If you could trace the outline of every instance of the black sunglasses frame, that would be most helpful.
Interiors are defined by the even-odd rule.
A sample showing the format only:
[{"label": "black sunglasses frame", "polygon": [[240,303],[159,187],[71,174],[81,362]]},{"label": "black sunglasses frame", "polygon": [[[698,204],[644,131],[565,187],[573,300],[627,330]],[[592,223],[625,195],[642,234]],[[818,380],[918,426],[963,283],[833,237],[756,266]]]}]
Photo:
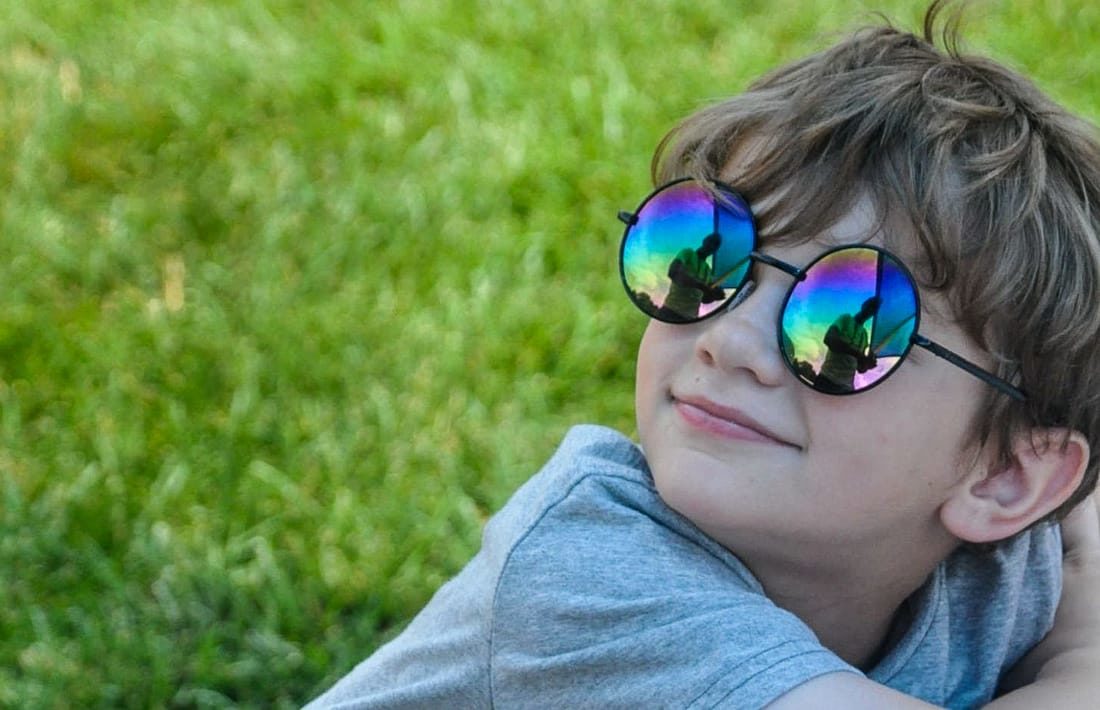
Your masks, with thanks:
[{"label": "black sunglasses frame", "polygon": [[[753,248],[745,259],[779,269],[792,277],[794,281],[788,289],[777,318],[776,333],[778,350],[783,354],[782,333],[782,321],[785,310],[797,284],[806,278],[806,273],[819,261],[838,251],[856,248],[875,251],[891,259],[902,269],[913,288],[916,310],[914,329],[907,348],[898,358],[898,364],[873,383],[858,390],[839,392],[824,392],[800,376],[786,357],[782,356],[787,368],[797,380],[816,391],[841,396],[862,393],[877,386],[890,377],[907,357],[913,346],[918,346],[956,366],[1015,400],[1023,402],[1028,398],[1023,391],[1005,380],[919,333],[921,309],[919,289],[911,273],[899,258],[887,250],[874,245],[859,243],[839,245],[828,249],[814,258],[809,264],[801,268],[761,252],[756,248],[757,240],[755,217],[746,201],[733,187],[711,180],[711,185],[719,194],[724,193],[742,204],[752,224]],[[701,317],[691,319],[671,320],[645,310],[627,281],[624,259],[626,245],[632,228],[638,221],[638,216],[650,200],[668,188],[684,182],[699,182],[692,178],[680,178],[657,187],[640,204],[635,212],[619,211],[618,218],[626,224],[619,251],[619,268],[621,281],[631,302],[648,317],[671,324],[682,325],[697,323],[728,312],[731,304],[740,303],[738,296],[752,275],[752,264],[746,271],[744,276],[731,295],[720,305]],[[718,204],[712,201],[716,230]]]}]

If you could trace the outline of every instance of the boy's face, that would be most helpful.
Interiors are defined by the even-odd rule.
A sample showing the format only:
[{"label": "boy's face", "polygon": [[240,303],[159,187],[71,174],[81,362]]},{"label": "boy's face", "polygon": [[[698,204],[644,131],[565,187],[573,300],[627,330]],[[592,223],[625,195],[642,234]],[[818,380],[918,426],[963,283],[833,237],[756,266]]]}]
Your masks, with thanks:
[{"label": "boy's face", "polygon": [[[785,365],[777,345],[776,322],[791,276],[759,265],[753,270],[757,288],[734,311],[688,326],[651,321],[641,342],[637,366],[636,403],[639,435],[659,491],[667,503],[735,552],[806,555],[844,543],[852,553],[862,548],[923,556],[949,539],[936,514],[968,468],[980,463],[967,444],[968,429],[987,384],[917,348],[888,380],[866,392],[843,396],[822,394],[800,383]],[[830,245],[864,240],[875,223],[867,208],[854,211],[813,242],[795,246],[762,248],[763,252],[801,267]],[[982,356],[957,327],[928,310],[947,311],[925,293],[920,333],[980,363]]]}]

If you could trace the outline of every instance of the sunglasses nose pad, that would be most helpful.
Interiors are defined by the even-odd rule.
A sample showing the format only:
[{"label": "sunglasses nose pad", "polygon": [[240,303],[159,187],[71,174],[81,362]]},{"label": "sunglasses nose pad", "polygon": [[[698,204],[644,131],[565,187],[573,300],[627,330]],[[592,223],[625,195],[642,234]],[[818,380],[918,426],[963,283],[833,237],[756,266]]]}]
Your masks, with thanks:
[{"label": "sunglasses nose pad", "polygon": [[755,288],[755,281],[750,279],[743,284],[735,296],[725,308],[723,312],[728,313],[732,311],[745,301]]}]

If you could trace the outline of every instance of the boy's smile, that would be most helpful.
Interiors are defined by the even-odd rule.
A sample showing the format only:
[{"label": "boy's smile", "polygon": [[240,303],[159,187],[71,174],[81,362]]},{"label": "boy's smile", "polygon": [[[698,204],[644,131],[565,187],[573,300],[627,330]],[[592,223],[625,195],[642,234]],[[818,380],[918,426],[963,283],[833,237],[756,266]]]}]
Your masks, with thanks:
[{"label": "boy's smile", "polygon": [[801,447],[785,439],[772,428],[758,421],[737,408],[713,402],[704,395],[689,395],[672,392],[670,398],[678,414],[688,426],[722,438],[773,445]]}]

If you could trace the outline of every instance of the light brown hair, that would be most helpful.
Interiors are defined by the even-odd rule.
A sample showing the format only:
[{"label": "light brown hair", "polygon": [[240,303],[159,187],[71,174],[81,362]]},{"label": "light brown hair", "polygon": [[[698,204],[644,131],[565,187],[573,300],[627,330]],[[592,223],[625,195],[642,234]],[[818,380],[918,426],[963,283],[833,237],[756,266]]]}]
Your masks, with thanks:
[{"label": "light brown hair", "polygon": [[[756,217],[767,240],[804,240],[839,220],[862,195],[870,196],[884,225],[900,221],[917,241],[901,251],[923,289],[939,292],[949,301],[954,319],[993,359],[992,371],[1026,391],[1027,402],[1019,403],[990,388],[972,432],[975,444],[996,446],[1002,461],[1008,461],[1014,435],[1039,427],[1065,427],[1082,432],[1093,446],[1083,484],[1053,516],[1058,518],[1095,488],[1100,452],[1100,149],[1093,126],[1057,105],[1024,76],[990,59],[958,51],[956,14],[937,30],[944,1],[936,0],[925,15],[923,37],[886,25],[858,30],[829,48],[768,73],[741,94],[693,114],[664,137],[653,159],[653,178],[659,184],[679,176],[728,180],[752,202],[767,196],[767,208]],[[729,176],[733,158],[752,155]]]}]

